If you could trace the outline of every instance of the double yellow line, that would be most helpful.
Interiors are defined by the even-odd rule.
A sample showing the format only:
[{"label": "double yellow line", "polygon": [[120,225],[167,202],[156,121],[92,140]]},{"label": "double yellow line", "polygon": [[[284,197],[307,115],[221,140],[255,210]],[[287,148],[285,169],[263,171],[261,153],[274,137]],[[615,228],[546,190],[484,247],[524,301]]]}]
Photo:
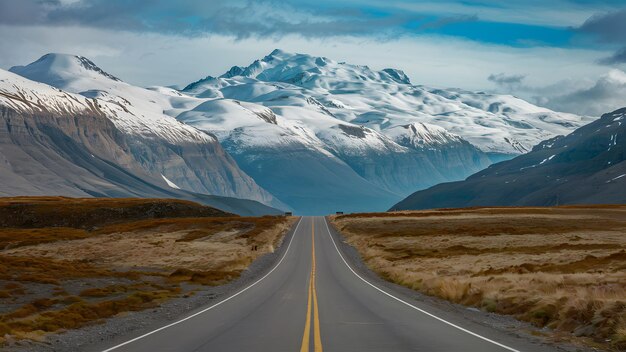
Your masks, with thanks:
[{"label": "double yellow line", "polygon": [[311,323],[312,309],[314,314],[313,324],[314,336],[314,352],[323,352],[321,340],[317,297],[315,283],[316,266],[315,249],[315,239],[314,222],[312,222],[312,230],[311,234],[312,244],[312,266],[310,275],[308,295],[308,299],[306,320],[302,342],[300,352],[308,352],[310,345],[310,337]]}]

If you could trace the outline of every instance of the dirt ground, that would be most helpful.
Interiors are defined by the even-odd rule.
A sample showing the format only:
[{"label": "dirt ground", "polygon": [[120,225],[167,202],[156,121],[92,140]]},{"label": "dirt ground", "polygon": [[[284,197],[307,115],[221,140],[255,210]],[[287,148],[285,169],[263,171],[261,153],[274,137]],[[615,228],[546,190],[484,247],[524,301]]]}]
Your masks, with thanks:
[{"label": "dirt ground", "polygon": [[588,207],[526,208],[483,208],[371,214],[355,214],[333,217],[332,222],[361,254],[367,265],[384,278],[419,291],[455,302],[498,313],[509,314],[542,327],[556,339],[566,339],[618,350],[626,349],[626,206],[592,206]]}]

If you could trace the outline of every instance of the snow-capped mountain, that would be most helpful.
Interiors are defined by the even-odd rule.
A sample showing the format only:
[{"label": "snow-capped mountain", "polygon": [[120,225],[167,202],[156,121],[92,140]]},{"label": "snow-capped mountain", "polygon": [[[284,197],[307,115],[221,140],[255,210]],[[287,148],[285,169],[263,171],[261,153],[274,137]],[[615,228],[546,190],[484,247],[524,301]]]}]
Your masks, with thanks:
[{"label": "snow-capped mountain", "polygon": [[325,149],[324,143],[305,125],[301,122],[289,120],[260,105],[230,100],[212,100],[204,103],[192,110],[179,115],[180,120],[201,129],[215,133],[224,147],[237,161],[238,165],[273,194],[300,212],[317,213],[327,213],[333,209],[354,209],[365,210],[393,201],[397,196],[369,182],[359,175],[343,161]]},{"label": "snow-capped mountain", "polygon": [[[541,140],[571,131],[589,119],[570,114],[556,113],[513,97],[453,90],[444,90],[412,85],[408,77],[400,70],[388,69],[376,71],[364,66],[341,63],[325,58],[274,50],[271,54],[245,67],[235,66],[219,77],[210,76],[188,85],[181,92],[208,101],[179,115],[178,119],[197,128],[214,133],[242,168],[266,189],[296,209],[311,208],[298,200],[325,194],[331,197],[337,189],[325,189],[331,184],[350,191],[338,205],[335,199],[314,201],[326,212],[339,208],[346,210],[379,210],[388,200],[438,183],[459,180],[488,166],[491,162],[525,152]],[[294,156],[288,152],[289,148],[314,154],[311,158],[331,162],[334,168],[347,166],[353,171],[350,176],[329,170],[330,174],[341,174],[340,178],[321,185],[315,183],[315,168],[293,168]],[[358,199],[359,194],[367,195],[373,191],[387,193],[373,203]],[[297,183],[303,186],[296,190],[284,186]],[[358,185],[358,193],[350,185]],[[287,172],[287,180],[280,179]],[[307,165],[307,160],[297,165]],[[370,185],[363,188],[363,181]]]},{"label": "snow-capped mountain", "polygon": [[131,85],[122,81],[114,76],[105,72],[85,57],[63,54],[47,54],[29,65],[12,67],[9,71],[34,81],[44,83],[67,92],[78,94],[84,97],[99,99],[115,110],[110,114],[113,121],[119,128],[130,134],[148,138],[158,138],[174,143],[189,141],[214,141],[213,137],[194,128],[180,123],[163,111],[167,110],[174,115],[200,103],[197,99],[190,98],[167,88],[162,88],[151,90]]},{"label": "snow-capped mountain", "polygon": [[546,206],[570,204],[623,204],[626,200],[626,108],[603,115],[600,119],[578,129],[566,136],[559,136],[540,143],[530,152],[510,160],[495,164],[463,181],[437,185],[426,190],[416,192],[394,206],[394,210],[476,206]]},{"label": "snow-capped mountain", "polygon": [[[319,109],[319,104],[311,97],[299,106],[296,99],[289,105],[265,106],[261,104],[232,99],[221,98],[208,101],[178,116],[179,120],[205,131],[209,131],[217,136],[226,150],[236,159],[238,164],[262,186],[280,199],[296,209],[317,213],[327,213],[335,209],[354,211],[378,210],[415,189],[464,176],[463,172],[470,173],[485,167],[490,163],[486,155],[467,143],[462,143],[460,138],[438,130],[436,126],[420,131],[426,134],[436,130],[436,135],[422,140],[422,144],[403,146],[381,133],[366,127],[339,120]],[[449,154],[448,158],[464,159],[451,167],[433,162],[434,158],[429,158],[429,154]],[[464,168],[456,169],[460,164],[464,164]],[[408,129],[407,135],[414,132]]]},{"label": "snow-capped mountain", "polygon": [[[12,69],[25,77],[0,69],[0,105],[7,128],[1,155],[5,163],[2,192],[6,195],[19,194],[53,194],[77,196],[99,195],[120,196],[166,196],[172,194],[189,198],[189,191],[194,193],[252,199],[277,207],[287,207],[256,184],[253,179],[239,169],[235,162],[223,149],[215,137],[184,124],[165,114],[155,105],[175,102],[179,92],[171,92],[172,100],[166,94],[131,86],[104,72],[87,59],[68,55],[48,54],[31,65]],[[55,84],[57,87],[32,81],[24,77]],[[82,94],[76,94],[66,91],[60,87]]]},{"label": "snow-capped mountain", "polygon": [[[84,57],[55,54],[49,54],[26,66],[13,67],[10,71],[35,81],[42,82],[96,103],[115,127],[141,142],[140,146],[130,143],[131,153],[145,172],[161,176],[166,185],[204,193],[252,198],[275,206],[290,207],[301,213],[323,214],[337,210],[352,211],[384,210],[410,193],[443,182],[459,180],[488,166],[492,161],[526,152],[539,141],[569,132],[590,119],[543,109],[511,96],[494,95],[451,89],[445,90],[413,85],[403,72],[395,69],[373,70],[367,67],[336,62],[330,59],[276,51],[246,67],[235,66],[219,77],[207,77],[191,84],[179,91],[163,87],[142,88],[131,85],[104,71]],[[232,170],[238,166],[244,171],[233,177],[223,172],[224,167],[214,168],[210,153],[198,154],[181,151],[180,145],[216,145],[214,135],[228,154],[217,147],[211,151]],[[159,140],[159,147],[145,153],[145,142]]]},{"label": "snow-capped mountain", "polygon": [[353,65],[324,58],[301,54],[293,54],[275,49],[271,54],[245,67],[236,66],[217,78],[209,77],[188,85],[183,91],[200,96],[220,97],[260,103],[267,106],[304,105],[308,98],[314,104],[319,103],[318,110],[340,120],[368,127],[380,132],[399,125],[406,125],[418,122],[436,125],[461,137],[485,152],[515,155],[528,151],[539,142],[553,136],[565,134],[593,119],[565,113],[557,113],[508,95],[498,95],[471,92],[458,89],[438,89],[412,84],[407,76],[400,70],[390,69],[375,71],[366,66]]}]

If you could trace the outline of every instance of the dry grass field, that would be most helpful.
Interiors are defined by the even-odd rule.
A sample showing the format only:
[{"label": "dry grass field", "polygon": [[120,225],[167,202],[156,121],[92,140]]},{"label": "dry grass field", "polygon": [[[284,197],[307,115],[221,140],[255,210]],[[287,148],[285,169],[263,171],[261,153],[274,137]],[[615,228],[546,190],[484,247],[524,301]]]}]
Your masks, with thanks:
[{"label": "dry grass field", "polygon": [[0,345],[7,340],[39,339],[48,333],[77,328],[126,312],[146,309],[157,305],[170,298],[190,295],[204,285],[219,285],[235,279],[259,256],[273,251],[295,219],[283,217],[239,217],[193,203],[174,200],[33,198],[20,198],[0,199]]},{"label": "dry grass field", "polygon": [[619,350],[626,349],[626,206],[572,206],[549,208],[479,208],[369,214],[355,214],[332,217],[332,222],[361,254],[367,265],[384,278],[427,294],[488,311],[511,315],[545,328],[550,338],[572,340]]}]

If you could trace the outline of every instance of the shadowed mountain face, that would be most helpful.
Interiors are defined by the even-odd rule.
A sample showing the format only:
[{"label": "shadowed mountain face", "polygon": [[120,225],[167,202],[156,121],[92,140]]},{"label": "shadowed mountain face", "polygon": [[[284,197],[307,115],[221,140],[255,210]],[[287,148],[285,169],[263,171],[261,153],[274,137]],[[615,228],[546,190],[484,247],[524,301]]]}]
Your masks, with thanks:
[{"label": "shadowed mountain face", "polygon": [[[145,172],[129,153],[129,141],[105,117],[94,115],[57,116],[45,113],[37,114],[25,114],[0,106],[0,161],[4,166],[0,171],[0,196],[25,195],[60,195],[76,197],[126,197],[179,198],[192,200],[214,206],[220,209],[242,215],[253,215],[276,214],[280,211],[255,201],[233,198],[198,194],[164,185],[162,181]],[[125,159],[125,167],[118,165],[119,161]],[[86,137],[81,140],[80,135]]]},{"label": "shadowed mountain face", "polygon": [[[172,119],[168,130],[169,136],[147,126],[137,132],[127,128],[123,119],[128,119],[129,125],[138,124],[124,106],[68,93],[43,84],[30,81],[6,71],[0,71],[0,162],[3,166],[0,170],[0,195],[53,195],[76,196],[185,198],[209,204],[228,211],[245,215],[276,213],[274,209],[257,202],[202,194],[244,195],[248,192],[273,198],[257,186],[251,178],[241,171],[213,137],[197,131]],[[164,123],[160,120],[161,128],[166,131]]]},{"label": "shadowed mountain face", "polygon": [[570,204],[626,203],[626,108],[604,115],[598,120],[582,127],[567,136],[556,137],[538,144],[530,153],[491,166],[485,170],[468,177],[465,181],[441,184],[422,191],[416,192],[394,206],[391,210],[420,209],[450,207],[485,206],[518,206],[533,205],[542,206]]}]

